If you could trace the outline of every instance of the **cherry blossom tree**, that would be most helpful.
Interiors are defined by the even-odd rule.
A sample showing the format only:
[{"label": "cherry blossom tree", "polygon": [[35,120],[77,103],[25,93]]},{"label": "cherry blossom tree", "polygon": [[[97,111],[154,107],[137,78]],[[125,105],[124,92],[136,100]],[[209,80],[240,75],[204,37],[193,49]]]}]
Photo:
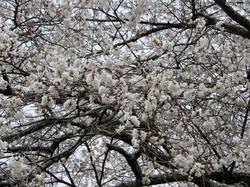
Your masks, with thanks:
[{"label": "cherry blossom tree", "polygon": [[67,186],[76,187],[97,186],[136,187],[160,184],[170,184],[206,187],[215,186],[250,186],[250,126],[249,119],[250,101],[249,97],[250,81],[250,6],[248,1],[202,0],[18,0],[2,0],[0,7],[0,67],[1,71],[0,92],[0,186]]}]

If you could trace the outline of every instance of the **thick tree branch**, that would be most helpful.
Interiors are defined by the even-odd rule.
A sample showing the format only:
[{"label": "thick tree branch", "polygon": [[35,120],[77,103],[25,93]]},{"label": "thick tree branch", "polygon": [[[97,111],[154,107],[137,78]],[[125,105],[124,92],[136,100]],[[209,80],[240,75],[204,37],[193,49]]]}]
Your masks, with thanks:
[{"label": "thick tree branch", "polygon": [[250,185],[250,173],[232,173],[232,174],[229,172],[215,172],[209,175],[206,176],[211,179],[220,183],[231,184],[233,184],[242,182],[246,183],[249,187]]},{"label": "thick tree branch", "polygon": [[13,134],[2,137],[2,141],[3,140],[7,142],[11,142],[15,140],[17,140],[23,137],[40,130],[45,128],[46,127],[54,124],[63,123],[67,123],[71,121],[72,120],[66,119],[57,119],[53,118],[55,119],[43,119],[35,122],[31,122],[31,123],[24,125],[26,126],[30,126],[30,127],[24,130],[17,133],[13,133]]},{"label": "thick tree branch", "polygon": [[[246,29],[236,25],[228,23],[222,23],[222,25],[221,26],[226,29],[225,31],[229,33],[241,36],[244,38],[246,38],[250,39],[250,31],[246,30]],[[217,22],[219,22],[219,20],[207,14],[197,13],[198,16],[204,17],[207,21],[206,25],[208,25],[206,26],[216,25]]]},{"label": "thick tree branch", "polygon": [[[183,175],[175,173],[176,174],[167,174],[159,175],[152,177],[148,177],[150,180],[150,185],[164,184],[166,183],[177,182],[188,181],[188,175]],[[135,182],[137,181],[133,181],[126,183],[122,183],[116,186],[117,187],[138,187],[137,183]]]},{"label": "thick tree branch", "polygon": [[138,157],[141,155],[139,151],[133,154],[129,154],[123,149],[119,147],[112,144],[108,144],[107,146],[109,150],[114,150],[118,152],[125,157],[126,160],[128,164],[131,168],[136,178],[136,183],[137,185],[141,184],[141,182],[143,175],[140,167],[138,163],[137,162]]},{"label": "thick tree branch", "polygon": [[10,187],[14,185],[18,185],[16,184],[12,184],[6,181],[0,181],[0,186],[3,187]]},{"label": "thick tree branch", "polygon": [[[23,126],[28,126],[30,127],[26,129],[19,132],[15,133],[2,137],[2,140],[7,142],[11,142],[15,140],[21,139],[23,137],[31,134],[35,132],[43,129],[51,125],[60,124],[66,124],[72,122],[72,119],[74,119],[74,117],[71,117],[67,118],[48,118],[42,119],[38,121],[28,123]],[[95,108],[88,111],[82,114],[81,113],[81,117],[88,116],[100,117],[100,112],[107,109],[114,105],[110,104],[110,105],[106,105]],[[74,124],[76,125],[75,122]]]},{"label": "thick tree branch", "polygon": [[232,19],[242,26],[249,31],[250,31],[250,21],[243,16],[241,15],[237,12],[231,7],[228,4],[225,0],[214,0],[216,4],[220,6],[225,13]]},{"label": "thick tree branch", "polygon": [[8,85],[6,89],[0,89],[0,94],[2,94],[6,96],[10,96],[14,95],[14,93],[11,87]]},{"label": "thick tree branch", "polygon": [[85,142],[93,137],[93,135],[86,135],[84,136],[79,138],[74,145],[71,146],[67,149],[59,154],[54,156],[50,158],[41,166],[43,169],[44,170],[49,167],[55,163],[57,163],[60,159],[64,158],[68,159],[67,158],[74,153],[77,148]]},{"label": "thick tree branch", "polygon": [[[200,187],[217,187],[222,186],[222,184],[229,187],[229,185],[234,185],[236,186],[241,183],[248,184],[246,185],[250,186],[250,174],[247,174],[235,173],[232,175],[227,173],[221,172],[216,172],[208,175],[206,174],[200,177],[194,177],[191,181],[189,176],[176,173],[170,174],[166,174],[158,175],[153,177],[149,177],[150,181],[150,185],[164,184],[174,182],[192,182],[199,186]],[[138,187],[138,186],[135,181],[131,181],[131,182],[119,184],[115,187]]]},{"label": "thick tree branch", "polygon": [[35,152],[37,151],[47,153],[51,153],[51,149],[50,147],[36,146],[30,146],[29,145],[25,146],[11,147],[7,149],[7,152],[17,153],[24,152]]},{"label": "thick tree branch", "polygon": [[244,38],[246,38],[250,39],[250,31],[248,31],[245,29],[241,27],[239,27],[235,25],[227,23],[223,23],[221,26],[225,28],[228,33],[229,31],[229,33],[241,36]]}]

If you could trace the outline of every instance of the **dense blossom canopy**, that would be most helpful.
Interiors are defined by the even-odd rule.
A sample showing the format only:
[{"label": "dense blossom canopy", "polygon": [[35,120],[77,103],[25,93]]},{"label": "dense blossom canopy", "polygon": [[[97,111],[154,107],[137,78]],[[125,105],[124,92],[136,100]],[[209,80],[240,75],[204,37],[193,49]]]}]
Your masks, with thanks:
[{"label": "dense blossom canopy", "polygon": [[74,187],[99,186],[135,187],[176,182],[183,184],[202,186],[221,186],[234,185],[250,187],[250,96],[250,6],[248,1],[202,0],[26,0],[1,0],[0,9],[0,69],[1,73],[0,88],[0,186],[69,186]]}]

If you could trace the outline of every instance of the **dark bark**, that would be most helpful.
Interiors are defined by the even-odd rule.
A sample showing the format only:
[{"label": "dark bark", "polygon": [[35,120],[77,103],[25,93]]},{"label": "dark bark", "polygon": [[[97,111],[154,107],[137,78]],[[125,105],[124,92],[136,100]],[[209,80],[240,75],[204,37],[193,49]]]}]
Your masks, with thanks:
[{"label": "dark bark", "polygon": [[248,19],[241,15],[231,7],[228,4],[225,0],[214,0],[217,5],[220,6],[223,11],[232,19],[243,27],[249,31],[250,31],[250,21]]},{"label": "dark bark", "polygon": [[[189,176],[188,175],[174,174],[164,174],[153,177],[149,177],[150,181],[150,185],[164,184],[174,182],[191,182],[196,184],[197,186],[202,187],[210,187],[232,185],[239,186],[239,184],[246,185],[250,186],[250,174],[242,173],[236,173],[232,174],[223,172],[215,172],[213,173],[208,175],[206,174],[200,177],[195,177],[191,180],[189,180]],[[135,181],[130,181],[132,182],[123,183],[116,186],[117,187],[138,187],[138,186]],[[214,182],[216,181],[217,183]]]}]

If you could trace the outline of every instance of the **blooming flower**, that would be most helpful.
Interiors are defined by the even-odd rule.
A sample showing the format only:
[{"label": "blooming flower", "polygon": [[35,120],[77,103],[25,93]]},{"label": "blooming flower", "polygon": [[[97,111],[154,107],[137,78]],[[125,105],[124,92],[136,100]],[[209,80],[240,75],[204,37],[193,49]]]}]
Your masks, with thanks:
[{"label": "blooming flower", "polygon": [[28,176],[29,170],[28,166],[25,164],[23,158],[15,159],[17,158],[12,157],[8,162],[7,164],[11,171],[11,173],[14,177],[18,179],[22,179]]},{"label": "blooming flower", "polygon": [[148,177],[143,177],[142,180],[142,184],[145,185],[149,185],[151,181],[150,180]]},{"label": "blooming flower", "polygon": [[133,124],[134,126],[139,127],[140,126],[140,122],[136,116],[130,116],[128,119],[129,123]]},{"label": "blooming flower", "polygon": [[120,125],[118,129],[116,129],[116,132],[119,134],[125,130],[125,126],[123,125],[124,126]]},{"label": "blooming flower", "polygon": [[7,143],[3,141],[0,139],[0,157],[7,149]]},{"label": "blooming flower", "polygon": [[67,110],[74,110],[76,107],[76,101],[71,99],[70,99],[66,101],[65,101],[63,105],[64,109]]}]

